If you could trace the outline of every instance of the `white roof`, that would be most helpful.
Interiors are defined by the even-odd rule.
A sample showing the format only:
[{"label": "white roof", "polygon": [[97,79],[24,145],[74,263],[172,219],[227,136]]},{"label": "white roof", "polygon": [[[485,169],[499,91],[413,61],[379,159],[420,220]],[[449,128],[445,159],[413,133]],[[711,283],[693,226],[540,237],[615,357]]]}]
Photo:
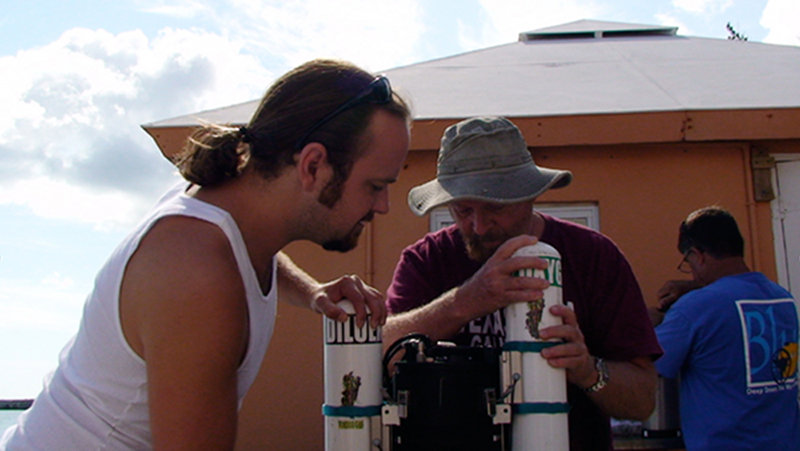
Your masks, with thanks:
[{"label": "white roof", "polygon": [[[511,117],[535,117],[589,114],[612,114],[642,112],[783,108],[800,108],[800,47],[762,44],[757,42],[677,36],[678,28],[583,20],[558,26],[520,33],[520,41],[384,71],[395,89],[411,101],[416,119],[454,119],[479,115],[499,115]],[[197,118],[226,123],[246,123],[257,107],[258,100],[148,124],[148,127],[197,125]]]}]

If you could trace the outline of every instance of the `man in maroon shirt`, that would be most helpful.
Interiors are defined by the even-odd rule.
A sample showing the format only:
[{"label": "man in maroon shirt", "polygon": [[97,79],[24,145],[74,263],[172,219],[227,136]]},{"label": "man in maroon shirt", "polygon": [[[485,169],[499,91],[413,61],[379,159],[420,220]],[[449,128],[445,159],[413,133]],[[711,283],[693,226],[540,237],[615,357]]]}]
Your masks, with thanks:
[{"label": "man in maroon shirt", "polygon": [[534,199],[549,188],[561,188],[571,183],[571,172],[537,167],[518,128],[505,118],[470,118],[446,129],[439,153],[437,178],[410,190],[408,201],[411,210],[422,216],[436,206],[447,205],[457,224],[429,234],[404,250],[387,293],[388,319],[382,334],[386,346],[409,333],[424,333],[434,340],[452,341],[463,346],[502,347],[506,335],[502,308],[510,304],[540,299],[548,282],[542,279],[512,276],[516,270],[534,267],[544,269],[546,263],[538,258],[511,256],[518,248],[535,243],[538,239],[553,246],[562,256],[563,301],[572,303],[574,310],[562,305],[553,306],[550,312],[563,319],[563,325],[541,329],[541,339],[561,339],[564,343],[540,351],[551,366],[566,369],[568,385],[570,449],[612,449],[610,418],[646,419],[653,409],[657,375],[652,360],[661,354],[637,281],[625,257],[609,238],[593,230],[534,211]]}]

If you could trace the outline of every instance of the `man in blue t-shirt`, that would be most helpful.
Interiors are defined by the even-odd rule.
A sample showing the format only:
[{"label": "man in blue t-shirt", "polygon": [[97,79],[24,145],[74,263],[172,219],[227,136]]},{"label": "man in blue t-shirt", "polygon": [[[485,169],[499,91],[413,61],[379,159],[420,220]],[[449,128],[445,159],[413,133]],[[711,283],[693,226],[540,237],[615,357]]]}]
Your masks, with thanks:
[{"label": "man in blue t-shirt", "polygon": [[680,225],[678,247],[683,256],[679,269],[693,275],[693,283],[697,288],[679,297],[679,285],[688,288],[690,283],[669,282],[660,290],[659,309],[667,314],[653,314],[657,336],[665,353],[655,364],[662,377],[680,377],[680,414],[685,443],[688,450],[800,450],[800,409],[798,403],[798,314],[796,304],[790,293],[758,272],[751,272],[743,258],[744,242],[734,218],[722,208],[714,206],[701,209],[690,214]]}]

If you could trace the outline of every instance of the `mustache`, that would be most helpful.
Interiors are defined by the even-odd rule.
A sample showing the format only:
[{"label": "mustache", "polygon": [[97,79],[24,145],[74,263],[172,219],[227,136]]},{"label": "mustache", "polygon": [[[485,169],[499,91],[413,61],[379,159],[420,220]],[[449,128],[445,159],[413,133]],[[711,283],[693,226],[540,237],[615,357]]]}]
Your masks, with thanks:
[{"label": "mustache", "polygon": [[504,235],[506,234],[495,232],[496,233],[488,232],[481,235],[473,234],[466,238],[468,242],[473,245],[480,245],[486,242],[504,241],[508,238]]}]

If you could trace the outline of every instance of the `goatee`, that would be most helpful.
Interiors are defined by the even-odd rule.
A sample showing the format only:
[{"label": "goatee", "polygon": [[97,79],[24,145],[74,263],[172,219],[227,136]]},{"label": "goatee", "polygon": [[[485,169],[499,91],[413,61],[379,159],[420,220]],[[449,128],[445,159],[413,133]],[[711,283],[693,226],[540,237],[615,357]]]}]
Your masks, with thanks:
[{"label": "goatee", "polygon": [[364,227],[362,224],[372,221],[374,217],[374,212],[370,212],[357,223],[345,236],[332,239],[322,243],[323,249],[330,251],[347,252],[356,247],[360,235]]},{"label": "goatee", "polygon": [[[465,243],[468,256],[473,260],[483,263],[492,256],[502,243],[508,239],[504,234],[492,233],[481,235],[474,234],[464,238]],[[496,243],[500,243],[492,246],[485,246],[485,242]]]}]

